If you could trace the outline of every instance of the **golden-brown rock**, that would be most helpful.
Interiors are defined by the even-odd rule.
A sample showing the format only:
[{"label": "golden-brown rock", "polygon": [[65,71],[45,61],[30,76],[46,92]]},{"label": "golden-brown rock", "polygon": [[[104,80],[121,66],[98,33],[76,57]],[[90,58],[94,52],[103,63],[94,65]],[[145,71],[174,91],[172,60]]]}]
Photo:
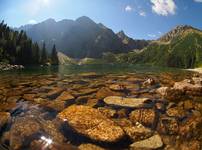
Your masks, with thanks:
[{"label": "golden-brown rock", "polygon": [[62,92],[60,96],[58,96],[56,100],[62,101],[66,101],[74,99],[74,95],[73,97],[69,92],[65,91],[63,92]]},{"label": "golden-brown rock", "polygon": [[63,120],[67,121],[70,126],[79,133],[91,139],[96,141],[109,142],[116,142],[123,138],[125,134],[121,128],[122,127],[117,126],[114,121],[110,120],[97,110],[88,106],[84,106],[80,105],[80,106],[73,105],[64,110],[60,113],[58,115],[59,118]]},{"label": "golden-brown rock", "polygon": [[81,150],[104,150],[106,149],[102,148],[99,146],[91,144],[81,144],[78,148]]},{"label": "golden-brown rock", "polygon": [[129,117],[132,122],[134,123],[139,122],[144,125],[147,126],[151,127],[155,127],[155,126],[157,122],[157,114],[155,110],[153,109],[139,109],[135,110],[131,112]]},{"label": "golden-brown rock", "polygon": [[117,96],[108,96],[110,97],[106,97],[104,100],[104,101],[106,104],[120,107],[124,107],[135,108],[142,107],[147,105],[146,102],[148,102],[149,99],[147,98],[129,98]]},{"label": "golden-brown rock", "polygon": [[101,89],[97,91],[96,96],[96,98],[101,99],[102,99],[108,96],[121,96],[125,95],[122,93],[113,91],[108,88],[103,87],[102,89],[101,87]]},{"label": "golden-brown rock", "polygon": [[11,118],[10,113],[6,112],[0,112],[0,130],[1,132],[1,128],[9,122]]},{"label": "golden-brown rock", "polygon": [[140,141],[135,142],[131,145],[130,146],[131,148],[135,150],[143,148],[146,149],[155,149],[160,148],[164,145],[163,144],[161,137],[157,134],[158,135],[155,135],[147,139]]}]

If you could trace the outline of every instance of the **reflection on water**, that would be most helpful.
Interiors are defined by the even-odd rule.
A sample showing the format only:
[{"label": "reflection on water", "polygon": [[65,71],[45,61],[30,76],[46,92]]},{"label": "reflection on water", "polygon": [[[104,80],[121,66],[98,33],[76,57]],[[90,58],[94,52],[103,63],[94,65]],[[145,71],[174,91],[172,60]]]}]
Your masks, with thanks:
[{"label": "reflection on water", "polygon": [[159,67],[142,65],[136,65],[130,64],[132,65],[122,64],[104,64],[102,65],[81,65],[83,66],[76,65],[72,65],[66,66],[64,65],[47,67],[42,67],[34,66],[30,67],[30,66],[23,70],[19,70],[3,72],[0,73],[2,75],[6,75],[10,74],[19,75],[42,74],[54,74],[63,75],[76,74],[88,72],[95,72],[101,74],[106,74],[113,73],[117,74],[132,73],[152,73],[169,72],[173,72],[171,73],[178,72],[182,72],[180,73],[187,72],[176,68]]},{"label": "reflection on water", "polygon": [[[64,149],[136,149],[140,148],[153,149],[183,149],[192,144],[193,150],[200,150],[202,141],[201,132],[202,119],[201,115],[202,109],[202,84],[200,75],[189,72],[176,69],[145,66],[123,65],[96,65],[76,66],[42,67],[27,67],[25,70],[4,72],[0,73],[0,117],[0,148],[17,150],[22,149],[29,149],[33,150],[40,149],[47,150]],[[152,141],[148,145],[147,141]],[[139,140],[139,144],[135,143]]]}]

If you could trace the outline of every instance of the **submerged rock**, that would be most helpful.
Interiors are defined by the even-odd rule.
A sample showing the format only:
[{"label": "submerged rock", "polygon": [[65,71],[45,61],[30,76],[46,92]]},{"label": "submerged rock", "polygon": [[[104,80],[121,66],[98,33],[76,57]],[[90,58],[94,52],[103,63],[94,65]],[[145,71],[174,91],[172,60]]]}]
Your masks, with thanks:
[{"label": "submerged rock", "polygon": [[[53,101],[49,101],[42,105],[46,105],[44,106],[48,109],[51,109],[56,111],[59,112],[65,109],[66,107],[67,106],[68,106],[66,102],[64,101],[55,100]],[[70,106],[70,103],[69,104]]]},{"label": "submerged rock", "polygon": [[155,84],[155,80],[151,78],[147,79],[147,80],[143,82],[143,86],[151,86]]},{"label": "submerged rock", "polygon": [[182,107],[186,110],[190,110],[195,108],[195,103],[191,100],[187,100],[181,103],[181,107]]},{"label": "submerged rock", "polygon": [[42,136],[49,138],[55,142],[57,143],[61,143],[65,140],[64,137],[59,131],[55,125],[50,121],[41,120],[37,117],[35,117],[31,115],[32,116],[26,116],[17,118],[13,124],[12,124],[10,132],[10,145],[13,150],[18,150],[22,148],[23,147],[29,147],[32,141],[34,140],[41,139]]},{"label": "submerged rock", "polygon": [[0,112],[0,133],[2,128],[3,127],[8,123],[10,122],[11,118],[10,113],[6,112]]},{"label": "submerged rock", "polygon": [[31,139],[31,136],[39,132],[40,128],[40,124],[34,120],[33,120],[29,118],[20,118],[18,119],[17,119],[13,125],[12,125],[10,133],[10,145],[12,149],[17,150],[21,148],[21,147],[26,145],[27,146],[30,139],[27,138],[30,137]]},{"label": "submerged rock", "polygon": [[60,113],[58,115],[59,118],[67,122],[70,126],[71,127],[79,133],[91,139],[96,141],[109,142],[116,142],[123,138],[125,136],[124,131],[120,128],[122,127],[117,126],[114,121],[110,120],[97,110],[88,106],[84,106],[80,105],[81,106],[75,106],[75,105],[69,107]]},{"label": "submerged rock", "polygon": [[90,144],[82,144],[78,147],[79,149],[80,150],[105,150],[105,149],[100,147],[100,146],[95,145],[88,143]]},{"label": "submerged rock", "polygon": [[193,77],[192,79],[194,83],[195,84],[202,85],[202,78],[198,77]]},{"label": "submerged rock", "polygon": [[156,125],[158,120],[158,116],[156,111],[154,110],[156,109],[135,109],[137,110],[132,111],[129,116],[130,120],[134,123],[139,122],[144,125],[150,127],[154,128]]},{"label": "submerged rock", "polygon": [[202,85],[198,84],[192,84],[190,80],[184,80],[180,82],[176,82],[174,85],[174,89],[176,89],[181,90],[186,92],[186,94],[196,96],[201,96],[202,94]]},{"label": "submerged rock", "polygon": [[74,95],[73,97],[69,92],[65,91],[60,94],[62,95],[60,95],[55,99],[59,101],[64,101],[73,100],[74,99]]},{"label": "submerged rock", "polygon": [[159,133],[166,135],[177,135],[179,131],[179,124],[176,118],[170,117],[163,117],[161,118],[160,118],[158,123],[157,130]]},{"label": "submerged rock", "polygon": [[53,89],[47,93],[47,97],[51,99],[54,99],[58,97],[63,91],[63,89],[59,88],[55,88]]},{"label": "submerged rock", "polygon": [[199,141],[195,140],[187,142],[185,142],[181,143],[179,147],[176,149],[185,150],[201,150],[202,147],[200,146],[201,144]]},{"label": "submerged rock", "polygon": [[173,108],[169,108],[166,112],[168,116],[173,117],[180,118],[181,119],[187,116],[186,115],[185,109],[184,111],[182,108],[178,107],[171,107]]},{"label": "submerged rock", "polygon": [[92,94],[97,92],[98,89],[84,88],[86,89],[82,89],[78,90],[78,92],[76,96],[83,96]]},{"label": "submerged rock", "polygon": [[[63,144],[59,144],[53,141],[51,144],[47,144],[47,142],[41,139],[37,140],[33,140],[30,145],[29,150],[79,150],[77,147],[70,144],[65,143]],[[48,139],[50,140],[49,137]]]},{"label": "submerged rock", "polygon": [[16,102],[21,99],[21,96],[11,96],[13,97],[9,97],[5,100],[8,102]]},{"label": "submerged rock", "polygon": [[16,102],[7,102],[5,103],[1,103],[0,106],[0,111],[4,112],[5,111],[10,111],[16,107]]},{"label": "submerged rock", "polygon": [[188,139],[193,138],[200,137],[200,136],[202,132],[201,125],[202,127],[202,118],[201,114],[196,116],[197,115],[192,114],[194,115],[192,115],[183,121],[180,125],[179,132],[181,136]]},{"label": "submerged rock", "polygon": [[23,95],[23,99],[24,99],[28,101],[34,101],[34,99],[36,96],[36,94],[25,94]]},{"label": "submerged rock", "polygon": [[109,118],[111,118],[115,116],[116,115],[116,111],[115,110],[103,107],[99,107],[98,110],[104,115]]},{"label": "submerged rock", "polygon": [[105,97],[112,96],[121,96],[125,95],[122,93],[113,91],[108,88],[102,87],[104,88],[99,89],[96,94],[96,98],[100,99],[104,99]]},{"label": "submerged rock", "polygon": [[98,105],[99,101],[100,100],[93,98],[95,99],[89,98],[91,99],[88,99],[85,105],[92,107],[94,107]]},{"label": "submerged rock", "polygon": [[149,101],[149,99],[147,98],[128,98],[116,96],[108,96],[110,97],[106,97],[104,100],[104,101],[106,104],[115,106],[124,107],[134,108],[143,107],[147,105],[149,105],[145,103]]},{"label": "submerged rock", "polygon": [[177,101],[183,98],[184,96],[184,92],[182,90],[178,89],[176,89],[168,87],[161,87],[157,89],[156,92],[162,96],[164,98],[170,101]]},{"label": "submerged rock", "polygon": [[145,139],[151,137],[153,133],[151,129],[150,131],[150,129],[145,127],[141,124],[138,122],[136,122],[135,126],[129,126],[123,127],[123,128],[125,132],[133,141],[137,141]]},{"label": "submerged rock", "polygon": [[124,85],[118,84],[113,84],[109,86],[110,89],[116,91],[122,91],[126,90],[126,87]]},{"label": "submerged rock", "polygon": [[162,147],[163,145],[163,143],[161,138],[158,134],[156,135],[155,135],[147,139],[133,143],[134,144],[130,145],[131,148],[135,150],[138,149],[144,148],[145,149],[157,149]]}]

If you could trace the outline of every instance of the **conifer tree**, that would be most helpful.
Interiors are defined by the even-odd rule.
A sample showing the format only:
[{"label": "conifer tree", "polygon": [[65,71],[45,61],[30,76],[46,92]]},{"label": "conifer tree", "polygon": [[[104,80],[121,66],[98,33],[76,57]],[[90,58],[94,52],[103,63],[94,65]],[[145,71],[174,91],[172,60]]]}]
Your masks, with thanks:
[{"label": "conifer tree", "polygon": [[40,62],[40,51],[39,47],[37,43],[34,43],[32,48],[33,58],[33,63],[35,64],[39,64]]},{"label": "conifer tree", "polygon": [[54,65],[58,65],[59,64],[58,55],[57,57],[57,52],[55,44],[54,44],[52,49],[51,58],[51,63]]},{"label": "conifer tree", "polygon": [[43,45],[41,57],[41,63],[43,64],[47,63],[47,59],[49,59],[47,57],[46,46],[44,42]]},{"label": "conifer tree", "polygon": [[[0,62],[3,61],[7,62],[11,64],[20,64],[24,65],[39,64],[40,62],[40,50],[37,43],[33,44],[30,38],[29,39],[24,31],[22,31],[18,32],[11,29],[2,21],[0,24]],[[45,42],[43,48],[44,48],[43,55],[43,60],[46,64],[47,60],[47,55],[46,53]]]}]

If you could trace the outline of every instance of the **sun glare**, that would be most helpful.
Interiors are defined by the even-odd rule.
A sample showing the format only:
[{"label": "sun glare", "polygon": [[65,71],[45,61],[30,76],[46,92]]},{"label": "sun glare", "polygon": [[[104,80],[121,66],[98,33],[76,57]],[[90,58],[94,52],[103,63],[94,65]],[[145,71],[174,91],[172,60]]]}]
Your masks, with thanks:
[{"label": "sun glare", "polygon": [[50,0],[42,0],[44,4],[49,4]]}]

